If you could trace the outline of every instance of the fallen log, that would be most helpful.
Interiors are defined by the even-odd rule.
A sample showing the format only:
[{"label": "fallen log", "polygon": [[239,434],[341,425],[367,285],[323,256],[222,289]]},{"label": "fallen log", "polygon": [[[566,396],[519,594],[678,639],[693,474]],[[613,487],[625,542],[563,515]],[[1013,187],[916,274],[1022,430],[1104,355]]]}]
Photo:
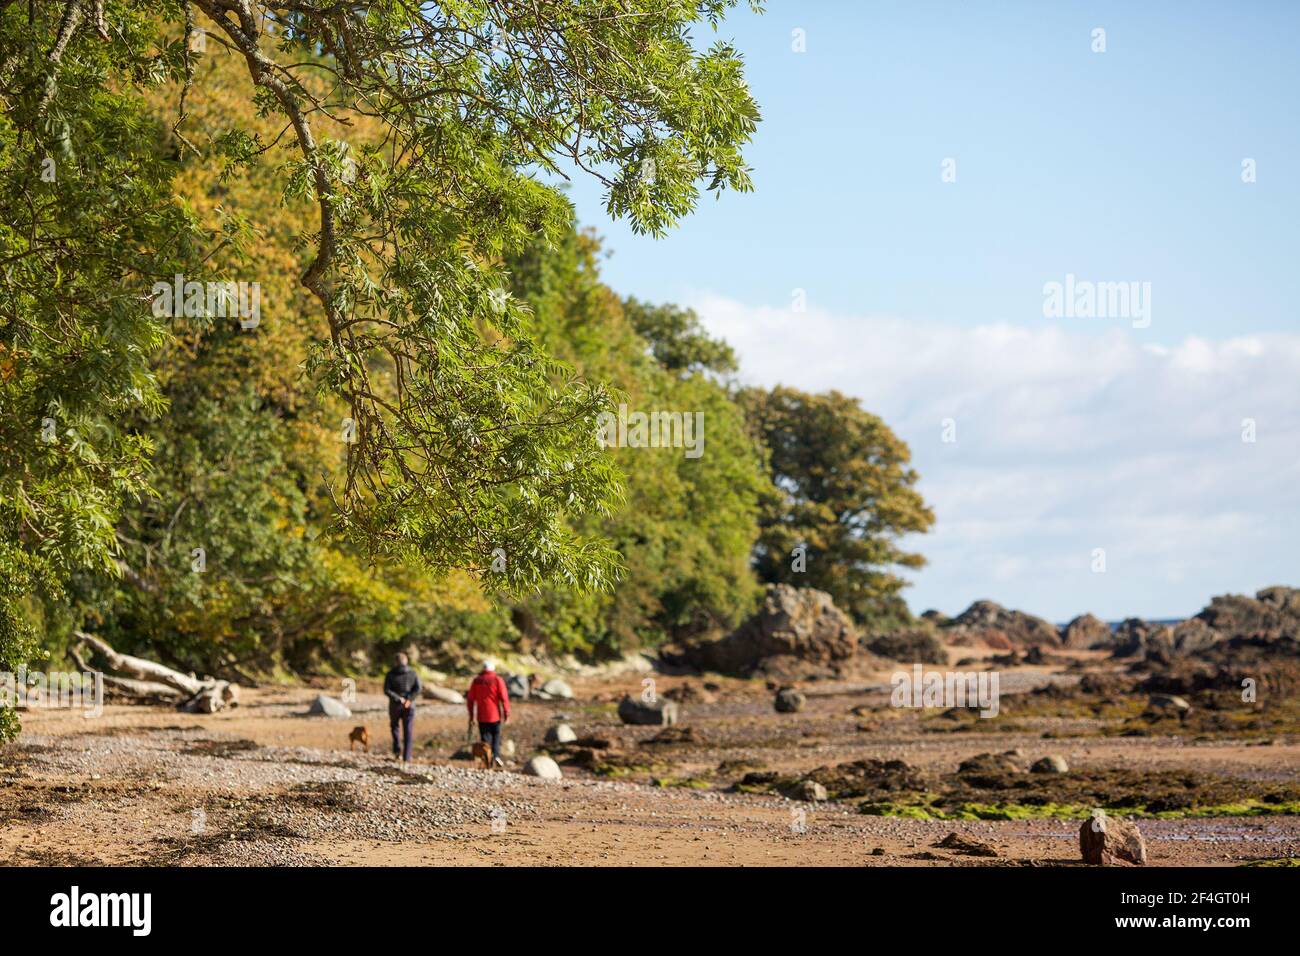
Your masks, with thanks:
[{"label": "fallen log", "polygon": [[73,631],[77,641],[90,647],[103,657],[111,669],[129,674],[131,678],[113,678],[117,681],[133,679],[138,684],[159,684],[174,691],[180,709],[190,712],[213,713],[229,706],[238,706],[239,686],[224,680],[209,679],[201,680],[150,660],[120,653],[102,639],[83,631]]},{"label": "fallen log", "polygon": [[[184,694],[175,688],[161,683],[101,674],[101,678],[105,691],[120,696],[128,698],[133,702],[162,704],[171,703],[175,704],[184,698]],[[69,654],[82,672],[89,672],[93,670],[84,660],[78,650],[80,644],[69,649]]]}]

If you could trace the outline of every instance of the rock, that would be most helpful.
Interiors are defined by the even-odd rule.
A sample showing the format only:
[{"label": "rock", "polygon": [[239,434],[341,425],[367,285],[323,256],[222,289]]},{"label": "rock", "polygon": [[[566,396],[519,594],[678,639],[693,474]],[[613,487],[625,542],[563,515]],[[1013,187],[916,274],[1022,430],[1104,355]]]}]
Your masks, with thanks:
[{"label": "rock", "polygon": [[523,773],[548,780],[557,780],[562,779],[562,773],[559,767],[551,757],[543,755],[538,755],[531,758],[524,764]]},{"label": "rock", "polygon": [[1136,823],[1116,817],[1110,817],[1102,810],[1094,810],[1089,819],[1084,821],[1080,829],[1080,847],[1083,863],[1095,865],[1113,865],[1119,863],[1142,865],[1146,864],[1146,851],[1144,841]]},{"label": "rock", "polygon": [[946,664],[948,657],[943,644],[933,632],[925,628],[907,628],[874,636],[865,645],[874,654],[904,663],[921,663]]},{"label": "rock", "polygon": [[931,845],[936,848],[945,849],[964,855],[970,856],[991,858],[999,856],[997,852],[989,843],[971,838],[964,837],[952,831],[947,837]]},{"label": "rock", "polygon": [[508,694],[511,700],[522,700],[527,699],[530,695],[530,690],[528,678],[524,676],[511,674],[504,678]]},{"label": "rock", "polygon": [[1017,778],[1025,769],[1019,758],[1007,753],[1000,754],[982,753],[963,761],[959,766],[958,771],[963,783],[970,786],[992,789],[1003,789],[1017,785]]},{"label": "rock", "polygon": [[688,651],[690,662],[703,669],[744,676],[759,674],[799,675],[805,673],[833,674],[836,668],[854,657],[858,648],[858,636],[850,618],[834,604],[829,594],[820,590],[777,584],[768,586],[762,607],[738,629],[720,640],[697,645]]},{"label": "rock", "polygon": [[717,697],[715,693],[707,687],[701,688],[691,682],[687,681],[664,692],[664,696],[679,703],[696,703],[709,704],[716,703]]},{"label": "rock", "polygon": [[677,723],[678,715],[678,707],[676,703],[661,696],[655,697],[653,703],[648,703],[639,697],[635,698],[630,695],[624,695],[618,706],[618,715],[624,724],[672,726]]},{"label": "rock", "polygon": [[454,690],[434,685],[424,685],[422,692],[423,698],[450,704],[465,704],[465,699],[462,694]]},{"label": "rock", "polygon": [[811,780],[804,780],[798,783],[791,793],[791,798],[807,802],[825,802],[828,798],[827,789],[821,784]]},{"label": "rock", "polygon": [[564,744],[571,743],[577,740],[577,736],[573,729],[567,724],[561,723],[548,728],[544,739],[545,743],[552,744]]},{"label": "rock", "polygon": [[1203,619],[1193,618],[1174,625],[1172,632],[1172,653],[1176,656],[1192,656],[1211,647],[1223,639],[1222,635],[1209,626]]},{"label": "rock", "polygon": [[691,727],[668,726],[652,737],[640,743],[644,746],[687,744],[701,745],[707,742],[705,736]]},{"label": "rock", "polygon": [[1107,647],[1112,644],[1112,633],[1108,624],[1088,612],[1071,620],[1061,631],[1061,640],[1066,647],[1076,649],[1089,649]]},{"label": "rock", "polygon": [[1036,773],[1050,773],[1063,774],[1069,772],[1069,768],[1065,759],[1059,755],[1048,755],[1035,762],[1030,768],[1031,772]]},{"label": "rock", "polygon": [[999,754],[989,753],[978,754],[961,762],[958,768],[958,774],[983,773],[1018,773],[1023,772],[1023,768],[1018,762],[1020,755],[1011,751]]},{"label": "rock", "polygon": [[1148,712],[1156,714],[1175,714],[1182,718],[1191,713],[1192,708],[1189,702],[1181,696],[1165,694],[1151,694],[1148,700]]},{"label": "rock", "polygon": [[1253,599],[1238,595],[1214,597],[1209,605],[1196,616],[1222,639],[1247,638],[1269,641],[1282,637],[1300,637],[1300,589],[1278,586],[1261,589]]},{"label": "rock", "polygon": [[786,687],[778,691],[774,699],[774,709],[780,713],[795,713],[801,711],[806,703],[806,695],[793,688]]},{"label": "rock", "polygon": [[513,739],[508,739],[501,742],[499,751],[501,756],[505,758],[514,758],[517,748]]},{"label": "rock", "polygon": [[929,781],[923,772],[899,760],[867,759],[818,768],[805,775],[804,779],[811,779],[821,784],[838,799],[862,796],[875,800],[891,800],[900,792],[927,790]]},{"label": "rock", "polygon": [[1024,647],[1039,644],[1058,646],[1061,640],[1056,627],[1043,619],[1020,611],[1007,609],[991,601],[981,600],[975,602],[965,611],[954,619],[948,630],[964,631],[976,634],[988,630],[995,631],[1010,641],[1013,646]]},{"label": "rock", "polygon": [[570,687],[565,681],[558,679],[553,679],[543,683],[539,689],[543,693],[553,699],[573,699],[574,695]]},{"label": "rock", "polygon": [[318,695],[310,706],[308,712],[308,716],[322,716],[334,718],[345,718],[353,716],[351,710],[344,704],[335,698],[324,695]]},{"label": "rock", "polygon": [[1130,618],[1123,621],[1115,630],[1112,641],[1113,656],[1122,658],[1135,657],[1144,657],[1150,654],[1168,653],[1173,648],[1173,631],[1169,626],[1149,623],[1137,618]]}]

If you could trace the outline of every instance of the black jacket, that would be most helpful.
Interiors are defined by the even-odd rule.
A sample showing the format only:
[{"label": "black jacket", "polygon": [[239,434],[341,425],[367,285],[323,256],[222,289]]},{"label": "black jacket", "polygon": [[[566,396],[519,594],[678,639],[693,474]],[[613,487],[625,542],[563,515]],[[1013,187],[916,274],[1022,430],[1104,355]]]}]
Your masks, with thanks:
[{"label": "black jacket", "polygon": [[418,674],[408,666],[396,666],[387,673],[384,684],[384,693],[389,699],[391,708],[400,708],[403,700],[410,700],[414,704],[422,688]]}]

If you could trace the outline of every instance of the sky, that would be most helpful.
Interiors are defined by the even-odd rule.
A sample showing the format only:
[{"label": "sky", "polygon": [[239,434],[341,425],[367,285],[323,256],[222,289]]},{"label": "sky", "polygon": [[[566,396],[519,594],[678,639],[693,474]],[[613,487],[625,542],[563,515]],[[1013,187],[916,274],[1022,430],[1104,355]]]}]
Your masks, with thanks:
[{"label": "sky", "polygon": [[[740,50],[764,120],[747,152],[755,191],[708,198],[664,240],[641,237],[606,216],[599,184],[577,179],[569,190],[580,220],[605,238],[604,277],[619,293],[689,305],[739,352],[743,382],[854,394],[907,441],[937,523],[929,534],[908,540],[930,563],[909,576],[908,604],[955,614],[982,597],[1062,622],[1086,610],[1107,618],[1190,616],[1216,595],[1300,582],[1300,108],[1300,3],[1062,3],[772,0],[762,16],[738,9],[718,30]],[[1133,283],[1128,306],[1092,311],[1076,299],[1102,283]],[[1050,283],[1058,283],[1073,307],[1049,308]]]}]

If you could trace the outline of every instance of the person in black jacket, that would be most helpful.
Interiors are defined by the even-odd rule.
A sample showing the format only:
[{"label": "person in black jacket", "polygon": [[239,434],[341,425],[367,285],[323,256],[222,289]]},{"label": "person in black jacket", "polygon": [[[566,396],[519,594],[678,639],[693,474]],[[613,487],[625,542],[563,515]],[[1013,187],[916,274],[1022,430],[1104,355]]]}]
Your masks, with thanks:
[{"label": "person in black jacket", "polygon": [[[418,675],[409,665],[406,653],[398,653],[394,667],[387,673],[384,684],[384,692],[389,700],[389,712],[393,754],[409,763],[412,757],[415,702],[422,688]],[[399,748],[399,726],[401,730],[401,739]]]}]

